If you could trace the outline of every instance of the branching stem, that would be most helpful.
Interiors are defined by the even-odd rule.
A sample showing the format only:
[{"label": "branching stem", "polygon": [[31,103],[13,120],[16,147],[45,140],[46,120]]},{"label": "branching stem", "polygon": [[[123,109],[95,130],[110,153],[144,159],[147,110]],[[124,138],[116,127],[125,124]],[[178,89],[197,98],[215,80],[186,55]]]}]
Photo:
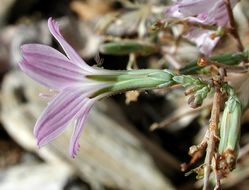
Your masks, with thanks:
[{"label": "branching stem", "polygon": [[214,93],[213,103],[210,121],[209,126],[209,136],[207,144],[207,148],[206,153],[204,171],[204,183],[203,190],[208,190],[209,188],[209,178],[211,171],[211,166],[212,160],[214,157],[216,145],[218,137],[218,126],[220,111],[221,107],[220,109],[222,95],[219,85],[215,88],[215,95]]}]

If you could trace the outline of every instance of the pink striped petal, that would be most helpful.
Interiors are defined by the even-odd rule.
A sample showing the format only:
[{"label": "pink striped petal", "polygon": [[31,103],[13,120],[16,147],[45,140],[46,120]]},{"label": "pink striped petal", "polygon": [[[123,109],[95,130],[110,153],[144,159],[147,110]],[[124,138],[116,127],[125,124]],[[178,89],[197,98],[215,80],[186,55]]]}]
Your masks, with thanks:
[{"label": "pink striped petal", "polygon": [[[181,1],[180,1],[174,5],[170,6],[166,11],[166,15],[172,17],[181,18],[185,18],[190,21],[193,22],[198,22],[209,25],[213,25],[215,24],[219,26],[224,26],[227,24],[228,20],[228,16],[224,1],[222,0],[208,0],[210,1],[204,0],[183,0]],[[234,7],[238,1],[239,0],[231,0],[231,6]],[[202,16],[205,15],[205,17]]]},{"label": "pink striped petal", "polygon": [[71,157],[75,158],[80,147],[79,141],[80,135],[82,131],[90,110],[96,100],[92,99],[88,99],[84,105],[81,109],[81,113],[78,118],[75,125],[73,133],[71,139],[70,144],[69,153],[71,156]]},{"label": "pink striped petal", "polygon": [[63,89],[68,86],[76,82],[80,82],[84,80],[84,72],[79,66],[73,65],[69,59],[58,51],[50,47],[45,45],[35,44],[26,44],[21,47],[22,55],[23,55],[23,59],[19,64],[22,70],[32,78],[42,84],[50,88],[57,89]]},{"label": "pink striped petal", "polygon": [[220,38],[218,37],[217,37],[214,39],[211,38],[213,31],[205,30],[197,28],[192,28],[185,37],[189,39],[191,41],[195,43],[196,43],[197,47],[199,48],[200,52],[206,55],[210,55],[213,49],[216,45],[218,42]]},{"label": "pink striped petal", "polygon": [[94,72],[94,69],[87,65],[82,59],[76,52],[68,43],[63,37],[60,32],[59,27],[56,21],[51,18],[49,18],[48,21],[48,26],[51,33],[56,39],[60,44],[68,57],[72,62],[74,64],[80,67],[86,71],[90,72]]},{"label": "pink striped petal", "polygon": [[42,146],[46,144],[54,139],[63,132],[68,125],[71,120],[77,117],[85,103],[86,103],[87,99],[86,100],[87,93],[81,89],[77,88],[67,88],[61,92],[49,103],[47,107],[43,112],[37,122],[34,129],[34,135],[36,136],[37,140],[39,146]]},{"label": "pink striped petal", "polygon": [[[208,25],[215,25],[223,27],[228,23],[228,15],[225,4],[223,0],[181,0],[174,5],[169,7],[166,11],[167,16],[179,18],[188,20],[189,22],[200,23]],[[192,27],[190,31],[184,36],[196,44],[202,54],[209,55],[214,47],[215,47],[217,43],[220,38],[211,39],[210,35],[212,34],[212,31],[207,30],[195,27]],[[234,7],[239,0],[231,0],[231,6]]]},{"label": "pink striped petal", "polygon": [[213,6],[217,0],[208,0],[210,1],[204,0],[183,0],[169,7],[166,11],[166,15],[172,17],[181,18],[193,16],[206,12],[213,7]]}]

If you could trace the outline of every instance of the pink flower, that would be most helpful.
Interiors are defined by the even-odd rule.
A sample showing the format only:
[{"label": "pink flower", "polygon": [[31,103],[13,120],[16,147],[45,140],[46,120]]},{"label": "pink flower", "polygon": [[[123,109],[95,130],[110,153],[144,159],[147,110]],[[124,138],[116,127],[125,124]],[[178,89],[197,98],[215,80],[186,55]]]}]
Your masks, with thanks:
[{"label": "pink flower", "polygon": [[133,89],[148,89],[168,86],[175,82],[171,78],[175,75],[167,70],[161,70],[149,69],[129,71],[113,71],[102,69],[93,68],[87,65],[69,44],[65,40],[61,34],[57,24],[51,17],[48,21],[48,26],[50,31],[64,49],[66,56],[53,48],[45,45],[35,44],[25,44],[21,48],[23,59],[19,64],[22,70],[28,75],[35,80],[49,88],[57,90],[59,92],[48,105],[39,118],[35,125],[34,132],[39,147],[43,146],[53,140],[62,133],[71,121],[76,121],[70,143],[69,153],[73,157],[75,157],[79,148],[79,139],[90,110],[93,105],[97,100],[114,93],[121,92]]},{"label": "pink flower", "polygon": [[[223,0],[181,0],[174,5],[170,7],[166,10],[166,16],[189,20],[188,21],[190,22],[213,26],[211,25],[222,27],[226,26],[229,20],[227,11],[226,6]],[[199,49],[201,53],[209,55],[219,40],[219,36],[214,39],[210,37],[212,35],[213,31],[208,30],[195,27],[192,27],[189,32],[185,37],[189,39],[195,43]],[[231,0],[231,6],[234,7],[238,1],[236,0]]]},{"label": "pink flower", "polygon": [[64,39],[59,30],[57,23],[51,18],[48,21],[48,26],[50,31],[63,48],[67,56],[67,57],[58,51],[46,45],[34,44],[26,44],[21,47],[23,58],[19,65],[24,72],[35,80],[49,88],[58,90],[59,92],[48,105],[46,109],[45,109],[36,123],[34,130],[34,134],[37,140],[37,143],[39,147],[43,146],[53,140],[65,130],[70,121],[75,120],[76,122],[70,144],[70,156],[75,157],[79,147],[79,138],[85,122],[88,116],[89,112],[95,101],[107,94],[107,93],[102,94],[102,95],[90,98],[91,94],[110,85],[111,83],[96,81],[88,79],[84,76],[91,74],[106,74],[108,71],[94,69],[86,64],[68,43]]}]

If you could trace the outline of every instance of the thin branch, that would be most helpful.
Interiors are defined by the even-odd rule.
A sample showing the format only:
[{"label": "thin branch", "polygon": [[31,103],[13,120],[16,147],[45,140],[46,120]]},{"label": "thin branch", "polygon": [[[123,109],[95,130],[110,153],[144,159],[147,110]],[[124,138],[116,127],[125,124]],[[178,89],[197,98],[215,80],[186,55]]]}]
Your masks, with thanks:
[{"label": "thin branch", "polygon": [[244,51],[244,47],[242,43],[239,35],[238,32],[236,24],[233,13],[230,0],[224,0],[224,4],[225,3],[228,14],[229,20],[229,26],[230,30],[229,31],[232,36],[233,36],[237,43],[238,50],[242,52]]},{"label": "thin branch", "polygon": [[214,169],[214,173],[216,184],[216,185],[214,189],[215,190],[221,190],[221,186],[220,177],[218,170],[218,166],[217,168],[218,162],[217,164],[218,157],[217,159],[218,155],[216,153],[214,159],[213,157]]},{"label": "thin branch", "polygon": [[214,25],[209,25],[201,23],[193,22],[187,21],[189,20],[175,19],[177,20],[173,20],[173,21],[168,23],[167,27],[171,27],[176,25],[181,24],[184,26],[186,27],[184,28],[195,27],[209,30],[213,30],[214,32],[217,31],[218,27]]},{"label": "thin branch", "polygon": [[238,161],[242,159],[244,159],[242,158],[249,154],[249,144],[247,144],[241,148],[240,149],[238,157]]},{"label": "thin branch", "polygon": [[218,85],[215,90],[214,98],[213,99],[213,103],[210,121],[209,126],[209,136],[206,153],[204,171],[204,183],[203,190],[208,190],[209,188],[209,178],[211,171],[211,164],[212,160],[214,157],[215,150],[218,137],[218,126],[220,111],[221,102],[222,94]]},{"label": "thin branch", "polygon": [[138,69],[136,64],[137,62],[136,61],[136,57],[135,53],[131,53],[129,56],[129,60],[126,68],[128,70],[132,70],[133,68]]},{"label": "thin branch", "polygon": [[217,68],[222,68],[227,70],[225,71],[230,71],[238,73],[244,73],[248,72],[248,68],[245,64],[245,66],[229,65],[217,62],[218,61],[209,61],[209,64],[212,65],[219,67]]},{"label": "thin branch", "polygon": [[186,116],[192,115],[195,114],[199,114],[201,110],[208,108],[211,108],[211,103],[207,102],[209,103],[205,104],[202,106],[195,109],[188,110],[182,113],[181,113],[177,111],[170,116],[158,123],[155,123],[151,126],[150,130],[152,131],[158,129],[167,127],[171,124],[176,122],[182,118]]},{"label": "thin branch", "polygon": [[209,130],[207,130],[203,139],[200,144],[191,146],[189,150],[189,155],[192,157],[189,163],[185,163],[181,164],[181,171],[185,172],[187,170],[201,158],[202,158],[204,154],[207,147],[207,144],[209,136]]}]

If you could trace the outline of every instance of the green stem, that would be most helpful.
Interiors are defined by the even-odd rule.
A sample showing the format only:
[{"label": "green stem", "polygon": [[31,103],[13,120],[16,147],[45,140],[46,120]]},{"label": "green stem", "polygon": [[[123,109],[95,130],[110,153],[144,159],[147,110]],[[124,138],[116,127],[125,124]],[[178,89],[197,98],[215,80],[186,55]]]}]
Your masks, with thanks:
[{"label": "green stem", "polygon": [[[213,56],[208,59],[211,61],[221,63],[227,65],[238,65],[239,63],[248,59],[248,52],[247,50],[243,52],[231,53],[229,53],[218,55]],[[180,70],[180,74],[194,74],[198,73],[198,71],[204,68],[203,66],[199,66],[197,63],[197,61],[194,61],[189,64],[181,69]]]}]

